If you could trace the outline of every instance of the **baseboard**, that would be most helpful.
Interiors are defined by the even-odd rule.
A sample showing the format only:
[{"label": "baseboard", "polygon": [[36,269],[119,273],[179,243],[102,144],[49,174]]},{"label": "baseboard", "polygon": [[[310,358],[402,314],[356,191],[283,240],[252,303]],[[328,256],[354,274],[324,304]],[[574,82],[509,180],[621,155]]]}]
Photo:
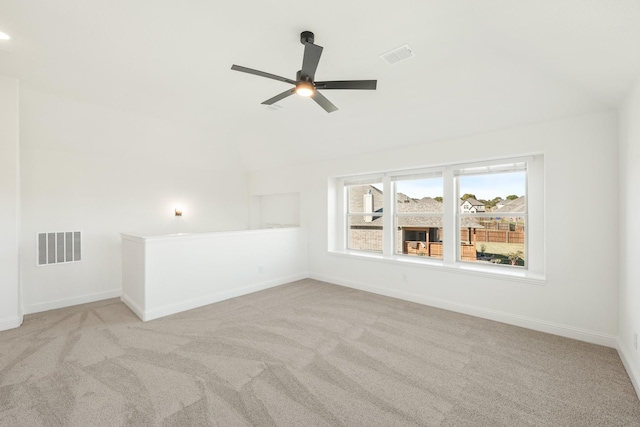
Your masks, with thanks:
[{"label": "baseboard", "polygon": [[204,297],[189,300],[150,310],[143,310],[129,299],[134,308],[123,299],[124,302],[144,321],[152,320],[196,308],[259,291],[309,277],[307,273],[305,272],[258,283],[240,288],[208,295]]},{"label": "baseboard", "polygon": [[121,301],[135,314],[141,319],[144,320],[144,310],[132,299],[126,294],[122,293],[121,297]]},{"label": "baseboard", "polygon": [[16,328],[20,326],[22,326],[21,325],[23,321],[23,317],[24,316],[20,315],[18,316],[1,319],[0,320],[0,331],[2,331]]},{"label": "baseboard", "polygon": [[536,319],[488,309],[481,307],[424,296],[398,290],[379,287],[373,285],[315,273],[311,273],[309,277],[314,279],[369,292],[448,310],[525,328],[613,348],[618,348],[618,337],[616,336]]},{"label": "baseboard", "polygon": [[640,373],[639,369],[635,365],[631,356],[631,351],[627,347],[622,340],[619,339],[617,349],[624,366],[635,389],[637,395],[640,401]]},{"label": "baseboard", "polygon": [[122,292],[121,289],[114,290],[81,296],[51,301],[43,303],[33,304],[24,306],[23,309],[24,314],[31,314],[56,309],[82,304],[99,301],[107,299],[120,297]]}]

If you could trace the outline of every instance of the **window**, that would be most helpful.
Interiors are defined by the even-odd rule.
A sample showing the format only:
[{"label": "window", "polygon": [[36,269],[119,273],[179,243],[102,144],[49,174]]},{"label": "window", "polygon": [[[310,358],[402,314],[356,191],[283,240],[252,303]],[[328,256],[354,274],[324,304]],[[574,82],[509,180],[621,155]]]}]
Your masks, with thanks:
[{"label": "window", "polygon": [[351,250],[357,250],[378,252],[382,252],[383,232],[383,186],[381,182],[374,181],[369,184],[360,184],[346,185],[345,188],[347,203],[347,209],[346,222],[348,231],[347,238],[347,248]]},{"label": "window", "polygon": [[535,277],[544,277],[544,167],[542,154],[519,158],[429,167],[407,171],[392,171],[371,175],[331,179],[337,196],[334,212],[343,212],[337,216],[330,214],[330,251],[356,255],[367,252],[385,259],[421,263],[429,265]]},{"label": "window", "polygon": [[[457,216],[457,223],[460,229],[460,239],[457,256],[459,261],[499,264],[517,267],[526,267],[526,230],[527,208],[526,185],[526,162],[518,162],[454,169],[454,174],[457,178],[458,196],[463,202]],[[466,205],[472,205],[473,209],[466,209]]]},{"label": "window", "polygon": [[441,172],[436,172],[431,174],[403,175],[391,177],[391,181],[395,189],[395,253],[402,255],[442,258],[443,181]]}]

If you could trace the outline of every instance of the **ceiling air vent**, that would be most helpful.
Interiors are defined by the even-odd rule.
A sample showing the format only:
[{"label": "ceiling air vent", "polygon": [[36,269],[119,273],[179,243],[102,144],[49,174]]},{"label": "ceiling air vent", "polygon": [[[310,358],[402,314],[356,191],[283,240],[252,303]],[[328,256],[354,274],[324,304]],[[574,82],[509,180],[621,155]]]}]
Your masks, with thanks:
[{"label": "ceiling air vent", "polygon": [[408,59],[415,56],[415,54],[407,44],[402,46],[394,49],[384,54],[380,55],[381,59],[390,65],[393,65]]},{"label": "ceiling air vent", "polygon": [[40,265],[75,262],[81,261],[81,231],[74,231],[72,232],[49,232],[37,233],[37,264]]}]

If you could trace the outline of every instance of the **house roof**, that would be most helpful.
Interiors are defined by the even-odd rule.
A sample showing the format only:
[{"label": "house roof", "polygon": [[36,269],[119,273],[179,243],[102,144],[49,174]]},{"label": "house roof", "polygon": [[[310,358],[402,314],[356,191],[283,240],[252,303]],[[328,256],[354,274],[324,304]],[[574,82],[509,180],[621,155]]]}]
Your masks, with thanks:
[{"label": "house roof", "polygon": [[525,196],[520,196],[519,198],[512,200],[505,201],[502,207],[492,211],[492,214],[499,213],[524,213],[526,209],[526,204]]},{"label": "house roof", "polygon": [[[396,206],[397,212],[403,214],[416,213],[416,216],[406,216],[402,215],[398,217],[398,226],[404,227],[438,228],[442,227],[442,217],[419,216],[419,214],[426,213],[443,213],[443,204],[435,199],[429,197],[425,197],[420,199],[413,199],[402,193],[398,193]],[[382,226],[382,217],[374,215],[376,212],[380,214],[384,211],[382,210],[383,202],[383,193],[378,189],[369,185],[358,186],[350,187],[350,194],[349,198],[350,212],[362,212],[363,196],[370,193],[373,195],[374,206],[374,210],[371,221],[365,221],[364,217],[369,215],[357,216],[351,217],[351,225],[362,226],[378,227]],[[481,228],[485,228],[472,218],[462,218],[462,227]]]},{"label": "house roof", "polygon": [[401,193],[398,193],[398,202],[396,206],[397,212],[402,213],[422,213],[426,212],[431,213],[438,213],[443,211],[442,203],[430,197],[425,197],[417,200],[408,197]]},{"label": "house roof", "polygon": [[474,198],[470,197],[460,202],[461,205],[465,203],[466,202],[470,203],[473,206],[484,206],[484,203],[480,202]]},{"label": "house roof", "polygon": [[[162,118],[183,127],[175,131],[177,140],[191,135],[193,157],[211,150],[231,168],[258,170],[422,144],[611,109],[618,106],[640,72],[640,1],[497,0],[493,1],[468,0],[376,2],[364,4],[334,0],[322,1],[322,8],[301,7],[294,1],[195,2],[186,4],[162,0],[151,3],[135,1],[104,2],[56,0],[42,1],[2,0],[0,29],[13,37],[0,43],[0,74],[19,79],[25,107],[34,92],[86,103],[129,114]],[[377,91],[327,91],[323,92],[340,110],[327,115],[314,101],[293,95],[277,103],[282,109],[272,110],[260,103],[290,88],[289,84],[230,70],[232,63],[292,79],[301,66],[304,49],[298,38],[305,29],[315,32],[315,43],[324,48],[316,75],[319,80],[377,79]],[[379,56],[407,43],[415,56],[390,67]],[[101,138],[86,138],[87,151],[104,144]]]}]

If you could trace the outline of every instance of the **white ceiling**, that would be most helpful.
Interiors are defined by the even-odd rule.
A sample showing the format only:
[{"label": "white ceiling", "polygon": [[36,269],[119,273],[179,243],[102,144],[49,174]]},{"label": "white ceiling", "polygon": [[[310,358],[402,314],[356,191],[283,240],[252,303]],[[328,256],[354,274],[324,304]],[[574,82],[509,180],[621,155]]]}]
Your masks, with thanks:
[{"label": "white ceiling", "polygon": [[[640,0],[327,0],[319,2],[249,0],[232,2],[205,0],[0,0],[0,30],[12,35],[12,40],[0,43],[0,74],[18,77],[24,85],[62,96],[186,123],[207,135],[207,143],[230,144],[241,152],[246,169],[259,169],[434,141],[564,117],[615,108],[640,72]],[[283,109],[274,112],[259,103],[289,88],[287,84],[229,70],[233,63],[292,78],[301,65],[303,50],[298,34],[305,29],[315,32],[315,44],[325,47],[316,76],[317,80],[378,79],[378,91],[327,91],[323,92],[340,110],[329,115],[311,100],[293,96],[279,102]],[[407,43],[418,56],[393,66],[386,65],[378,55]]]}]

